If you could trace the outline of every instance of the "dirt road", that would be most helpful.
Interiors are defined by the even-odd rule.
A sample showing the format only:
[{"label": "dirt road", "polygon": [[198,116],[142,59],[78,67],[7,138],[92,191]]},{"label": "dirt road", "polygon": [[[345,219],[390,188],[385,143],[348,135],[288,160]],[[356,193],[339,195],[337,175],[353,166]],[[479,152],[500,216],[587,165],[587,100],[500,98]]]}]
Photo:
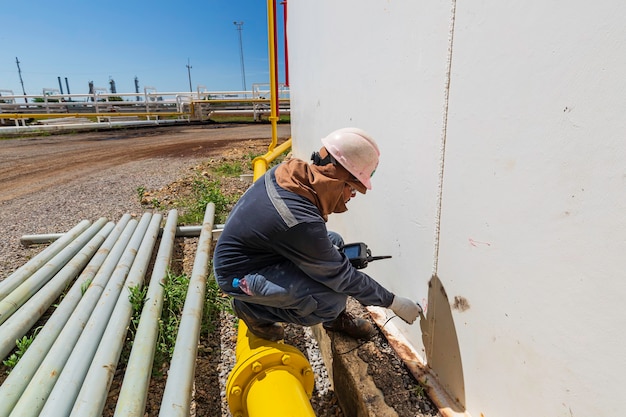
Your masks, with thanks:
[{"label": "dirt road", "polygon": [[[133,161],[154,158],[199,158],[219,154],[219,150],[225,147],[232,147],[233,143],[254,139],[268,138],[268,146],[271,139],[271,126],[267,124],[256,124],[252,125],[191,125],[122,129],[85,133],[41,136],[8,140],[0,140],[0,203],[37,192],[43,189],[60,185],[80,177]],[[290,125],[278,125],[279,140],[288,138],[290,134]]]}]

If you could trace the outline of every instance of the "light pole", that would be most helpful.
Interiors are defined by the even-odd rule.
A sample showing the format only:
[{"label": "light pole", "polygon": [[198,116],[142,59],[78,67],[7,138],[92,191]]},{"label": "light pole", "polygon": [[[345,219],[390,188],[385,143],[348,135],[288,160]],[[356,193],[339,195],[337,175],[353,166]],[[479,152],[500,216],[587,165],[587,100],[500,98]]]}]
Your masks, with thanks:
[{"label": "light pole", "polygon": [[239,35],[240,57],[241,70],[242,80],[242,84],[244,92],[247,91],[245,76],[244,56],[243,53],[242,34],[243,26],[244,22],[242,21],[238,22],[236,21],[232,23],[236,26],[236,30],[238,31]]},{"label": "light pole", "polygon": [[192,67],[191,65],[190,67],[189,57],[188,60],[188,64],[186,66],[188,70],[188,74],[189,84],[190,92],[193,92],[191,79],[191,75],[190,71]]},{"label": "light pole", "polygon": [[[23,95],[26,96],[24,85],[21,73],[20,63],[18,59],[18,57],[16,57],[16,62],[18,70],[19,77],[23,92]],[[24,98],[26,103],[28,103],[28,100],[25,96]]]}]

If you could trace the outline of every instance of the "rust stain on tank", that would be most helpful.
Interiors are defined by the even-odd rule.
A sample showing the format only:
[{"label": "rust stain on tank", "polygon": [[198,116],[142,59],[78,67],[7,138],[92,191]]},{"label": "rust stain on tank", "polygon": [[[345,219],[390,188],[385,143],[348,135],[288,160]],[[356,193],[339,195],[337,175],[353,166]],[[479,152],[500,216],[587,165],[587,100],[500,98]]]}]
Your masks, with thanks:
[{"label": "rust stain on tank", "polygon": [[[426,388],[428,395],[437,406],[442,417],[470,417],[461,402],[459,396],[451,396],[439,381],[437,374],[432,370],[428,364],[423,361],[406,341],[401,334],[397,335],[387,329],[384,325],[388,319],[383,309],[376,307],[368,307],[371,316],[378,325],[392,348],[393,348],[415,378]],[[423,316],[421,319],[426,320]]]},{"label": "rust stain on tank", "polygon": [[470,305],[466,298],[465,298],[461,296],[455,296],[454,299],[454,303],[452,304],[452,308],[456,310],[463,312],[469,309]]}]

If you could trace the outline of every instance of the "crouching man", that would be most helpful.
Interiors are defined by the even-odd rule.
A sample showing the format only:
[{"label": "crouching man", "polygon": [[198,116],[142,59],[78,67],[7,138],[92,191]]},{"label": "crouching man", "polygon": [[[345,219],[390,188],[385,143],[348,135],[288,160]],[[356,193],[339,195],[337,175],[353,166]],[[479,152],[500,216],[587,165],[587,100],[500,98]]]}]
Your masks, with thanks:
[{"label": "crouching man", "polygon": [[359,192],[363,194],[371,187],[371,178],[379,162],[379,149],[374,140],[364,131],[354,128],[344,128],[333,132],[321,140],[323,147],[312,155],[312,164],[299,159],[292,159],[277,165],[251,186],[235,205],[218,240],[214,253],[214,273],[221,290],[233,297],[233,310],[255,336],[272,341],[284,339],[284,330],[281,323],[293,323],[308,327],[320,323],[328,330],[343,333],[354,338],[367,339],[373,335],[373,326],[366,320],[355,317],[346,311],[347,297],[351,296],[366,306],[388,307],[408,323],[412,323],[421,312],[421,307],[410,299],[394,295],[368,275],[353,267],[347,257],[338,250],[340,237],[328,232],[326,225],[329,214],[347,212],[347,203]]}]

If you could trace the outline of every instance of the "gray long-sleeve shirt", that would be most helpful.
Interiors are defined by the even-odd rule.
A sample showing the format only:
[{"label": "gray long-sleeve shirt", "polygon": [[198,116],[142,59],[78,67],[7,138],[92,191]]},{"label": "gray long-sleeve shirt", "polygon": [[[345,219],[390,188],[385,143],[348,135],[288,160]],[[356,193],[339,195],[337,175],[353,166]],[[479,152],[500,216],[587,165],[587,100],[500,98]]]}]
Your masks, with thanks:
[{"label": "gray long-sleeve shirt", "polygon": [[[277,184],[273,169],[262,178],[259,178],[253,185],[240,199],[233,209],[217,242],[214,257],[214,267],[220,286],[232,290],[230,284],[233,278],[253,273],[269,266],[288,261],[297,266],[307,277],[324,285],[331,291],[351,296],[365,305],[388,307],[393,299],[393,294],[369,276],[353,267],[345,256],[335,248],[329,238],[325,222],[316,206],[304,197],[282,188]],[[306,278],[301,275],[293,278],[300,279]],[[266,184],[268,177],[271,182]]]}]

